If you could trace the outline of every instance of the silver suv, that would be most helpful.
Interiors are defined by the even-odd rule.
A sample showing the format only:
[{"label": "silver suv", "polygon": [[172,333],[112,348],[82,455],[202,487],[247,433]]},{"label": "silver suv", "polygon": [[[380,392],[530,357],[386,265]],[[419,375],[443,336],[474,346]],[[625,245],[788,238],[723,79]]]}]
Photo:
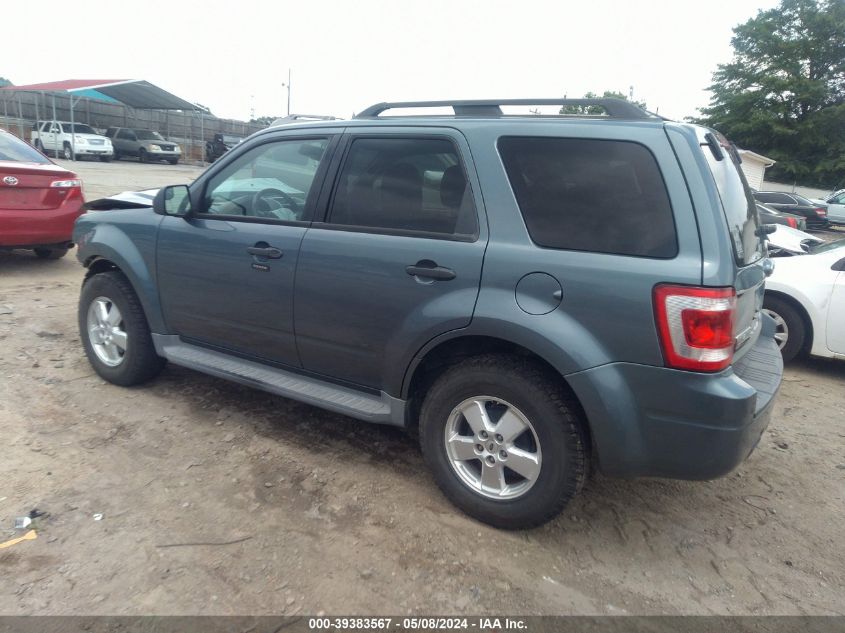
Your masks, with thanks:
[{"label": "silver suv", "polygon": [[159,133],[148,129],[111,127],[107,130],[106,136],[111,139],[114,149],[114,160],[129,156],[137,157],[141,163],[165,160],[171,164],[177,164],[181,156],[181,149],[178,144],[168,141]]}]

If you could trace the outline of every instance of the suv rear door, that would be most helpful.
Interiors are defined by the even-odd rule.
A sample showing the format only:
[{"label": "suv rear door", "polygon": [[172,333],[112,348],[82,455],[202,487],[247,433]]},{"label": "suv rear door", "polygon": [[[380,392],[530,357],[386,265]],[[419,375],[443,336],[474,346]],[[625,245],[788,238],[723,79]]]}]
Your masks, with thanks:
[{"label": "suv rear door", "polygon": [[314,223],[302,242],[296,281],[294,322],[298,349],[305,369],[343,381],[395,394],[406,364],[423,345],[441,333],[469,325],[478,293],[487,233],[483,222],[479,222],[480,193],[465,139],[451,128],[358,128],[345,136],[333,189],[323,200],[327,215]]}]

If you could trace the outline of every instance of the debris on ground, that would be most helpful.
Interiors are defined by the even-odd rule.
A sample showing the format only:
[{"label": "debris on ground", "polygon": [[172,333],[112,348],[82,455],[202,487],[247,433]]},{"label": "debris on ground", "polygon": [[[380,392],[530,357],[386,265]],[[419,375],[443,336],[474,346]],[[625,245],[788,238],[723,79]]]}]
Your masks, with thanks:
[{"label": "debris on ground", "polygon": [[33,540],[37,538],[37,534],[35,530],[31,530],[22,536],[12,539],[0,544],[0,549],[4,549],[10,547],[27,540]]}]

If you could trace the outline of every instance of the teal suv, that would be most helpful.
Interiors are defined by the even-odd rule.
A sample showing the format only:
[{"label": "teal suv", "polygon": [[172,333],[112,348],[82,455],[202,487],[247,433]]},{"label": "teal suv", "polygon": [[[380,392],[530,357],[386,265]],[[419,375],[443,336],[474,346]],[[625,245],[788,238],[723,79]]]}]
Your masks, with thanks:
[{"label": "teal suv", "polygon": [[[525,528],[550,520],[580,490],[592,468],[611,476],[707,479],[726,475],[751,453],[767,426],[783,369],[771,319],[762,312],[765,279],[772,269],[757,211],[733,145],[712,129],[662,119],[621,100],[536,100],[379,103],[349,121],[316,121],[272,127],[246,138],[189,185],[98,201],[77,221],[73,239],[87,271],[79,302],[79,324],[86,354],[99,375],[117,385],[135,385],[155,377],[167,361],[366,421],[403,427],[417,436],[436,483],[455,505],[479,520],[504,528]],[[528,106],[574,105],[602,115],[534,115]]]}]

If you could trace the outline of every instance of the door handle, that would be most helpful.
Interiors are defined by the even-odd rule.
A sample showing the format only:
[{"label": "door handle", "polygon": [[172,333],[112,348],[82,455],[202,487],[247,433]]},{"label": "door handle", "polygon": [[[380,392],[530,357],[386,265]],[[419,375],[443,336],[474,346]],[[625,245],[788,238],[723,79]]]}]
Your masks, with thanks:
[{"label": "door handle", "polygon": [[279,259],[283,257],[283,252],[277,248],[268,246],[259,246],[257,245],[246,248],[247,252],[253,256],[262,257],[270,259]]},{"label": "door handle", "polygon": [[438,266],[436,263],[429,260],[423,260],[414,265],[410,265],[405,268],[407,274],[412,276],[437,280],[447,281],[455,278],[456,274],[454,270],[444,267]]}]

